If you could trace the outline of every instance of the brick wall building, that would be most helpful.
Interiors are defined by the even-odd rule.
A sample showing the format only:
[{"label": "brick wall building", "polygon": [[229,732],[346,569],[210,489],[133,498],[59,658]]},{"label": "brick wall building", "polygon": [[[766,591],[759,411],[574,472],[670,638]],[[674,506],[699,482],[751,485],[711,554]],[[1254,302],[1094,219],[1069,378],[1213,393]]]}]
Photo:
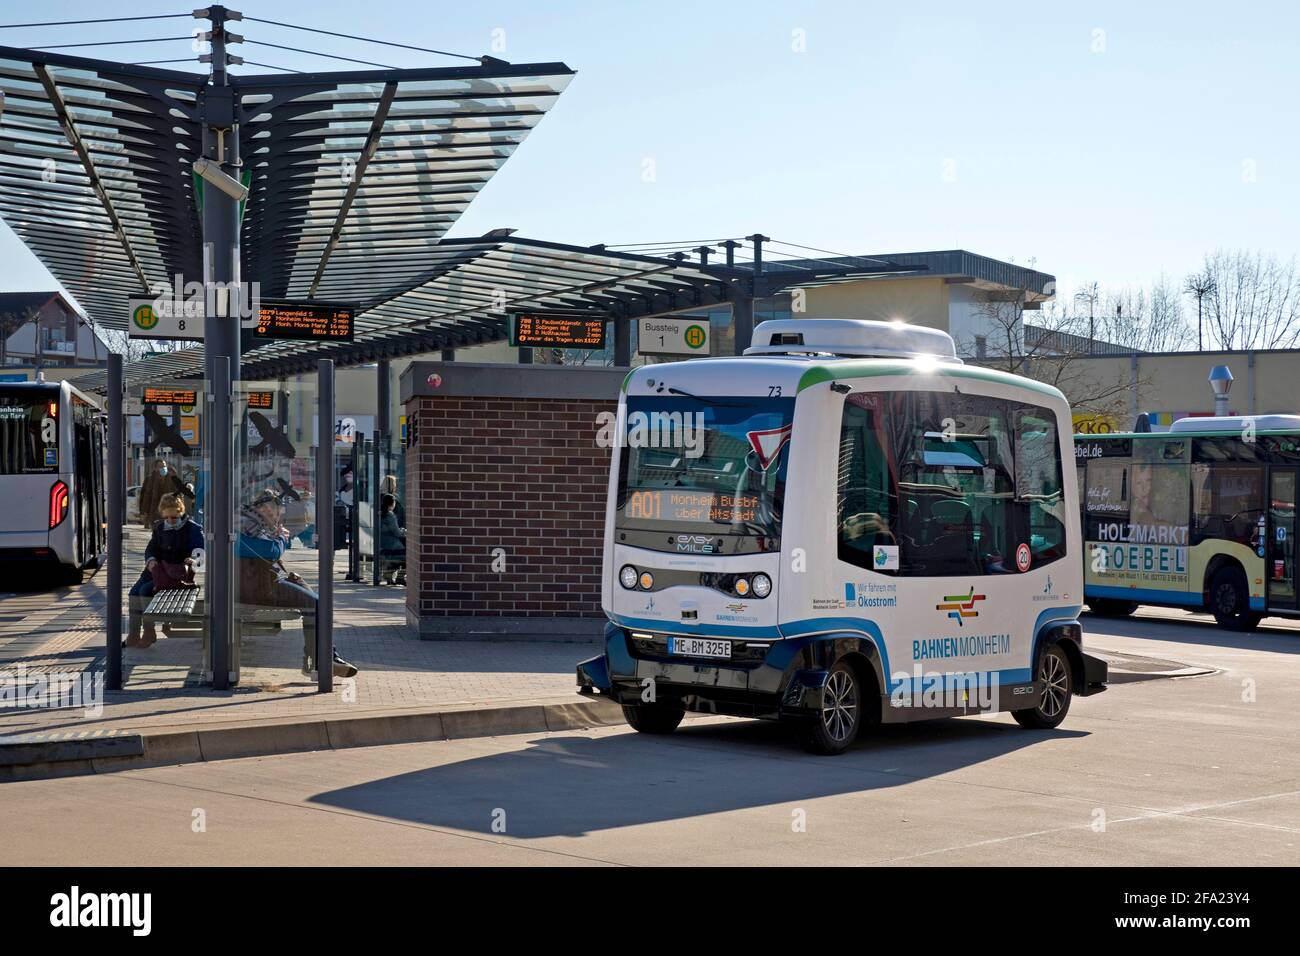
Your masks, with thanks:
[{"label": "brick wall building", "polygon": [[603,626],[600,597],[604,515],[610,452],[597,443],[600,412],[614,412],[625,370],[540,366],[475,365],[454,363],[414,363],[402,375],[401,390],[412,445],[407,450],[407,620],[424,638],[589,638]]}]

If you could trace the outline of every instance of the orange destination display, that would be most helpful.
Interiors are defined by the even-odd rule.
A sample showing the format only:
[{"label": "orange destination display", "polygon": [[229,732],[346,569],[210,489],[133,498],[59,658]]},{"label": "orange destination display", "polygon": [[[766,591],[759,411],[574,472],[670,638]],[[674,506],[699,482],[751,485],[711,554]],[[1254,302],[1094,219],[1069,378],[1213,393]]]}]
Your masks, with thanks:
[{"label": "orange destination display", "polygon": [[168,406],[172,405],[191,406],[197,404],[197,390],[160,387],[145,387],[141,401],[143,405],[153,405]]},{"label": "orange destination display", "polygon": [[354,310],[347,307],[310,303],[280,302],[261,300],[255,335],[260,338],[269,339],[309,341],[352,341]]},{"label": "orange destination display", "polygon": [[272,409],[274,406],[274,392],[266,391],[254,391],[247,394],[247,407],[251,409]]},{"label": "orange destination display", "polygon": [[627,519],[658,520],[676,522],[709,522],[727,524],[735,522],[756,523],[760,520],[758,495],[716,493],[685,490],[640,490],[629,494],[624,511]]},{"label": "orange destination display", "polygon": [[510,345],[522,347],[600,349],[605,347],[605,317],[587,314],[563,313],[516,313],[511,324]]}]

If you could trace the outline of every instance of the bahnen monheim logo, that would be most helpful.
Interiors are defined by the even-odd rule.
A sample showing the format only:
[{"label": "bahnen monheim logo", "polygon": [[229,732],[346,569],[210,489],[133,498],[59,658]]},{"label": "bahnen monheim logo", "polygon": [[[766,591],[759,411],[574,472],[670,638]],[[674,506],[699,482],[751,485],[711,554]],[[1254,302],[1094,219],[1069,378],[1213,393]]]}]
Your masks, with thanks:
[{"label": "bahnen monheim logo", "polygon": [[974,609],[975,602],[986,600],[986,594],[976,594],[972,585],[967,594],[945,596],[942,603],[936,605],[936,610],[946,611],[949,618],[957,621],[960,626],[964,626],[963,619],[978,617],[978,611]]}]

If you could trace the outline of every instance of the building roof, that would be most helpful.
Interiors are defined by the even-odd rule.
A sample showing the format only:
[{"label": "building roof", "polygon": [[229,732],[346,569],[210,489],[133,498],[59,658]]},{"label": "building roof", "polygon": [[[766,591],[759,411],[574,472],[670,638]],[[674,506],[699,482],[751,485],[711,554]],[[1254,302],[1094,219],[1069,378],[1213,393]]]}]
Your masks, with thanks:
[{"label": "building roof", "polygon": [[887,263],[896,267],[893,271],[877,273],[863,278],[879,279],[924,277],[969,282],[980,288],[991,291],[1024,290],[1029,304],[1038,303],[1054,297],[1056,277],[1032,269],[962,250],[936,251],[880,254],[875,253],[858,256],[832,256],[816,259],[784,259],[765,261],[763,267],[766,272],[806,268],[810,265],[851,267],[865,265],[877,266]]},{"label": "building roof", "polygon": [[1139,354],[1145,354],[1142,350],[1060,330],[1048,329],[1026,323],[1024,327],[1025,347],[1026,351],[1038,350],[1043,354],[1067,354],[1073,356],[1123,356]]},{"label": "building roof", "polygon": [[[38,311],[55,298],[62,298],[62,294],[56,290],[47,292],[0,292],[0,314],[28,314]],[[65,300],[65,304],[69,310],[75,312],[75,308]]]}]

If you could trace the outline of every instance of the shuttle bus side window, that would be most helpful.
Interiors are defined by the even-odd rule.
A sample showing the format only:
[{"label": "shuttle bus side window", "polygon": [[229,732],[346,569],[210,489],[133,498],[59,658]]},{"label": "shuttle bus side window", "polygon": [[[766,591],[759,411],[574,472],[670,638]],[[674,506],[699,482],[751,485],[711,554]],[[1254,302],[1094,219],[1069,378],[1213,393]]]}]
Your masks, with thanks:
[{"label": "shuttle bus side window", "polygon": [[1049,411],[1021,405],[1016,414],[1016,497],[1028,514],[1028,535],[1033,564],[1064,556],[1066,548],[1064,491],[1059,446],[1059,437],[1054,416]]},{"label": "shuttle bus side window", "polygon": [[853,395],[846,401],[840,440],[837,507],[838,551],[841,560],[863,567],[871,567],[875,545],[897,545],[896,528],[897,494],[890,476],[890,462],[881,443],[881,395]]},{"label": "shuttle bus side window", "polygon": [[[845,400],[839,451],[837,501],[838,554],[841,560],[882,573],[909,576],[959,576],[1019,573],[1066,556],[1064,481],[1056,419],[1049,409],[983,396],[944,392],[901,391],[890,393],[850,394]],[[878,545],[890,546],[888,554],[880,555]],[[1028,565],[1018,557],[1028,548]]]}]

